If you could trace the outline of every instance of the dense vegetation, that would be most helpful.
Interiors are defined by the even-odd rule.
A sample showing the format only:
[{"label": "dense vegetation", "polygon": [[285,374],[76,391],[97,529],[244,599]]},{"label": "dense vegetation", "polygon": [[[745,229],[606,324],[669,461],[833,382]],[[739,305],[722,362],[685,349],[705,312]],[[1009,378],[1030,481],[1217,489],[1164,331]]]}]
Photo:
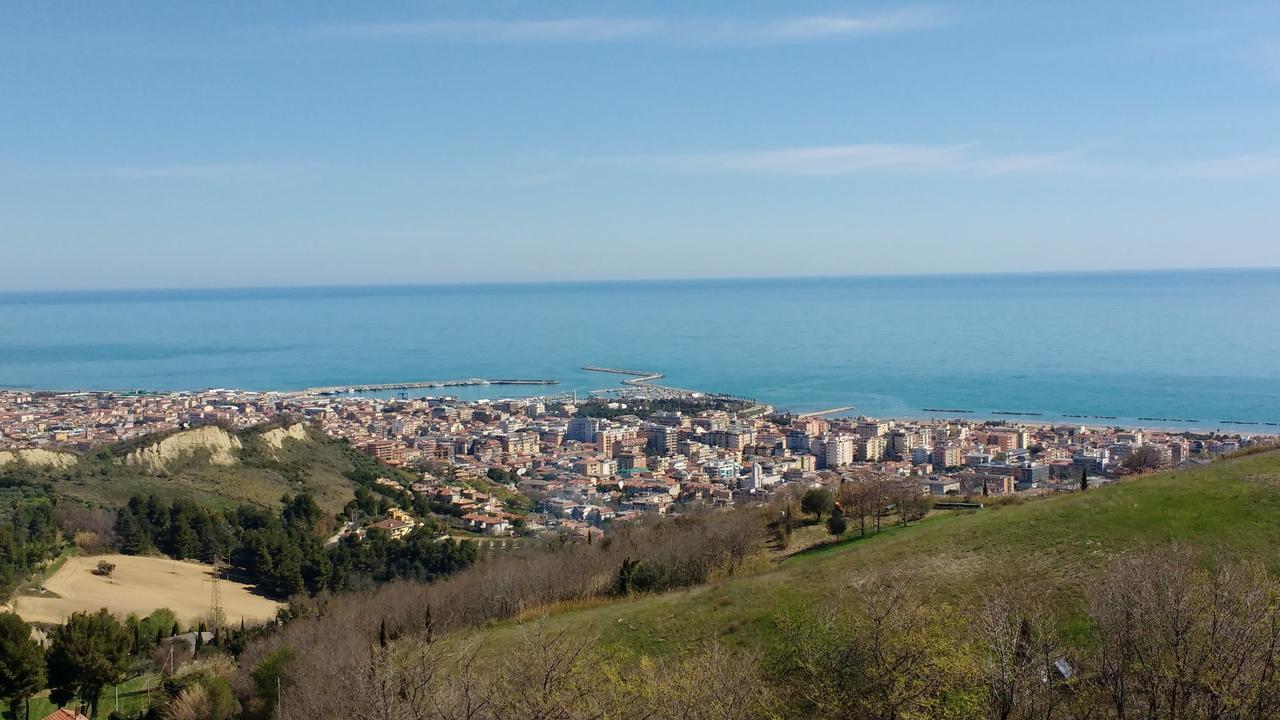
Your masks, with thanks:
[{"label": "dense vegetation", "polygon": [[12,492],[2,496],[5,501],[0,507],[0,600],[7,599],[20,582],[35,572],[44,563],[57,555],[61,551],[52,503],[43,496]]},{"label": "dense vegetation", "polygon": [[728,399],[717,397],[705,397],[701,398],[680,398],[637,400],[627,400],[620,403],[607,400],[590,400],[577,407],[574,417],[614,418],[626,415],[633,415],[644,418],[656,413],[665,412],[679,412],[690,415],[709,410],[740,411],[752,404],[750,400]]},{"label": "dense vegetation", "polygon": [[129,555],[159,551],[175,559],[224,560],[264,591],[283,598],[299,593],[339,592],[397,579],[426,581],[460,570],[475,561],[475,551],[471,544],[439,539],[434,525],[421,526],[402,539],[392,539],[375,530],[362,542],[351,536],[326,550],[320,531],[334,526],[333,518],[325,515],[308,494],[283,498],[280,512],[247,506],[231,509],[211,509],[186,501],[167,503],[155,496],[131,498],[118,515],[115,530],[121,552]]}]

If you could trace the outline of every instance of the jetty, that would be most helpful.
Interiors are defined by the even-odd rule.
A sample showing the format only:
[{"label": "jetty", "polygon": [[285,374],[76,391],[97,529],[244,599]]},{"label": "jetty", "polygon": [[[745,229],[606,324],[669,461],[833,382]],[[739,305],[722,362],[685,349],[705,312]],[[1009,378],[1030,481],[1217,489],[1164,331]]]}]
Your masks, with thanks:
[{"label": "jetty", "polygon": [[462,380],[426,381],[382,383],[371,383],[309,388],[302,392],[309,395],[332,395],[348,393],[373,392],[418,389],[496,385],[558,385],[560,380],[550,379],[505,379],[471,378]]},{"label": "jetty", "polygon": [[585,366],[581,369],[588,371],[633,376],[632,379],[624,380],[623,383],[633,385],[649,383],[655,380],[661,379],[665,376],[661,373],[638,370],[611,368],[591,366]]},{"label": "jetty", "polygon": [[798,418],[813,418],[826,416],[849,411],[856,410],[855,406],[850,405],[823,410],[801,413],[796,416]]}]

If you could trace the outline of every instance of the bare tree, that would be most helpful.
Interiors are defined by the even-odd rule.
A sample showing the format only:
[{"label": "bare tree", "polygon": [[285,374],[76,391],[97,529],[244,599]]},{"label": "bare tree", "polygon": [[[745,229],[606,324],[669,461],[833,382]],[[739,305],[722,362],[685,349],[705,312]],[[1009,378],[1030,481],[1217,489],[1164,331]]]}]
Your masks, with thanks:
[{"label": "bare tree", "polygon": [[1134,474],[1157,471],[1167,466],[1167,462],[1165,454],[1161,448],[1151,445],[1143,445],[1132,450],[1130,454],[1121,461],[1121,467],[1125,472]]},{"label": "bare tree", "polygon": [[1090,598],[1090,612],[1099,637],[1095,666],[1110,714],[1116,718],[1247,720],[1274,717],[1280,712],[1280,691],[1275,670],[1280,659],[1280,611],[1275,584],[1260,569],[1217,562],[1209,570],[1196,566],[1191,549],[1175,547],[1163,552],[1127,558],[1116,564]]},{"label": "bare tree", "polygon": [[994,720],[1052,720],[1071,695],[1076,676],[1075,668],[1067,661],[1065,647],[1058,631],[1058,619],[1048,610],[1042,595],[1029,589],[1004,585],[985,597],[976,623],[980,666],[986,688],[988,717]]},{"label": "bare tree", "polygon": [[849,588],[849,599],[781,621],[782,641],[771,662],[775,676],[786,678],[785,688],[803,717],[890,720],[912,717],[940,717],[947,693],[963,683],[960,645],[944,630],[941,617],[930,608],[930,598],[901,574],[887,574],[855,581]]}]

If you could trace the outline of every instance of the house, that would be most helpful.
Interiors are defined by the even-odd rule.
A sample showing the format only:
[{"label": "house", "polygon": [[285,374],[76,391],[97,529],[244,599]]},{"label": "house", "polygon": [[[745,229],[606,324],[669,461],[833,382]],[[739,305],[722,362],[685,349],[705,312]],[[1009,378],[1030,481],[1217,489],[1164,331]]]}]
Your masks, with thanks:
[{"label": "house", "polygon": [[467,523],[470,530],[490,535],[506,535],[510,528],[510,524],[505,518],[476,513],[470,513],[463,516],[462,520]]},{"label": "house", "polygon": [[67,708],[60,708],[53,713],[45,717],[43,720],[89,720],[86,716],[74,710]]},{"label": "house", "polygon": [[383,531],[392,539],[398,539],[407,536],[415,526],[413,518],[398,508],[393,508],[388,511],[386,518],[378,522],[370,524],[367,529],[375,529]]}]

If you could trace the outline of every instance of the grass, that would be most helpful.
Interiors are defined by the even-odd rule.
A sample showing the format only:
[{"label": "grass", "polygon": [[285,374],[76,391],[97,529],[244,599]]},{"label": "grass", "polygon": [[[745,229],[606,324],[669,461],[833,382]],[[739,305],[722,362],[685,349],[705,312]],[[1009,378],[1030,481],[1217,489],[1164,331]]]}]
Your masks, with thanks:
[{"label": "grass", "polygon": [[[120,710],[128,714],[138,714],[149,708],[151,700],[151,690],[159,685],[160,676],[154,673],[146,673],[125,681],[119,685]],[[49,700],[47,692],[32,698],[30,705],[30,718],[44,718],[59,708]],[[115,708],[115,687],[108,687],[100,696],[98,717],[107,717]]]},{"label": "grass", "polygon": [[[961,613],[979,600],[985,590],[1016,579],[1033,585],[1067,612],[1079,612],[1088,585],[1118,554],[1180,541],[1205,552],[1262,560],[1278,571],[1280,559],[1273,550],[1280,544],[1280,451],[1229,459],[1196,468],[1168,472],[1044,500],[975,511],[940,514],[906,528],[892,527],[877,535],[812,546],[764,570],[681,591],[611,602],[569,611],[553,610],[546,618],[549,629],[569,628],[596,636],[603,645],[657,655],[676,651],[692,642],[717,638],[726,644],[759,645],[770,643],[778,616],[842,594],[852,576],[892,566],[913,571],[939,602]],[[511,624],[503,624],[474,633],[497,647],[517,641],[521,631]]]}]

